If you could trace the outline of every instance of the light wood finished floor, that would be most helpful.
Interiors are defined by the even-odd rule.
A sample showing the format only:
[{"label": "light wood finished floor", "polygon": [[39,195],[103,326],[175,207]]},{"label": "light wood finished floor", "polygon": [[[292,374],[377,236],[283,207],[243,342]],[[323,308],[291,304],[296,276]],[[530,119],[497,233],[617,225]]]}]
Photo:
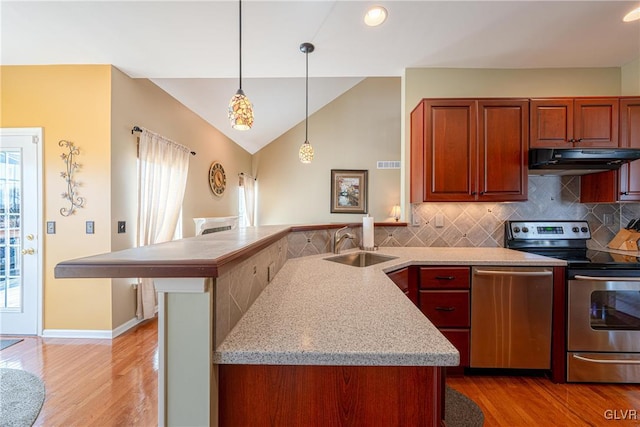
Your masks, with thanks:
[{"label": "light wood finished floor", "polygon": [[[157,426],[157,321],[149,321],[113,340],[47,339],[28,337],[22,342],[0,351],[0,367],[25,369],[43,378],[46,388],[46,399],[35,426]],[[448,384],[476,401],[485,414],[485,426],[612,426],[617,427],[640,426],[640,385],[554,384],[546,378],[505,376],[475,376],[449,377]],[[636,420],[622,420],[629,410],[637,412]],[[605,414],[619,419],[607,420]]]}]

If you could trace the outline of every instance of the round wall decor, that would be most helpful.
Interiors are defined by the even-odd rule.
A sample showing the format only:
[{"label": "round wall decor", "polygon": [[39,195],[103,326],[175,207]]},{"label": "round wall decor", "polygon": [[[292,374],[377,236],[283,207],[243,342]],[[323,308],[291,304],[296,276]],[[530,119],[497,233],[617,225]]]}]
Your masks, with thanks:
[{"label": "round wall decor", "polygon": [[215,195],[220,196],[224,193],[226,186],[226,177],[224,169],[221,163],[215,160],[210,166],[209,175],[209,181],[210,187],[212,191]]}]

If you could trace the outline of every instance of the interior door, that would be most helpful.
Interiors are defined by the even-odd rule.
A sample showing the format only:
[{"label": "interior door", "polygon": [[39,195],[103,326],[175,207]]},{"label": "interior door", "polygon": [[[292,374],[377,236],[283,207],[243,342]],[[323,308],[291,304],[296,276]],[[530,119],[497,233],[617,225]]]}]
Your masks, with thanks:
[{"label": "interior door", "polygon": [[37,335],[41,328],[41,287],[42,268],[41,257],[42,249],[40,231],[37,225],[41,223],[41,194],[40,190],[42,130],[38,128],[11,129],[5,128],[0,130],[0,334]]}]

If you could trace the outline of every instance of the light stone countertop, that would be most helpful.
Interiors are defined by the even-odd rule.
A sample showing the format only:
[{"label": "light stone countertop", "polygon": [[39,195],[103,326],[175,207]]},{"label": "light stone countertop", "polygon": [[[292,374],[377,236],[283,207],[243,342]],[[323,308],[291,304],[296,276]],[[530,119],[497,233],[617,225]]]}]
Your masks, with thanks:
[{"label": "light stone countertop", "polygon": [[326,365],[456,366],[459,361],[459,353],[452,345],[389,278],[385,273],[410,265],[565,266],[566,261],[500,248],[393,248],[385,247],[374,253],[398,257],[392,260],[364,268],[345,265],[323,260],[335,254],[323,254],[288,260],[275,277],[214,353],[214,363],[224,364]]}]

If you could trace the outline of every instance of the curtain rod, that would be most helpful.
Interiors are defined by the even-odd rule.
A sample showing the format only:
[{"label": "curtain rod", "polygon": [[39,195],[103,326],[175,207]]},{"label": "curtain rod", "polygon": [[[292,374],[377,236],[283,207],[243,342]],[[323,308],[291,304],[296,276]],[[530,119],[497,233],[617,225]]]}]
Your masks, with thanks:
[{"label": "curtain rod", "polygon": [[[144,130],[135,124],[131,130],[131,133],[133,136],[134,132],[141,132]],[[193,156],[197,155],[196,154],[196,152],[194,151],[190,151],[190,154]]]},{"label": "curtain rod", "polygon": [[239,176],[246,176],[254,179],[254,181],[258,179],[250,175],[246,174],[242,172],[241,173],[240,171]]}]

